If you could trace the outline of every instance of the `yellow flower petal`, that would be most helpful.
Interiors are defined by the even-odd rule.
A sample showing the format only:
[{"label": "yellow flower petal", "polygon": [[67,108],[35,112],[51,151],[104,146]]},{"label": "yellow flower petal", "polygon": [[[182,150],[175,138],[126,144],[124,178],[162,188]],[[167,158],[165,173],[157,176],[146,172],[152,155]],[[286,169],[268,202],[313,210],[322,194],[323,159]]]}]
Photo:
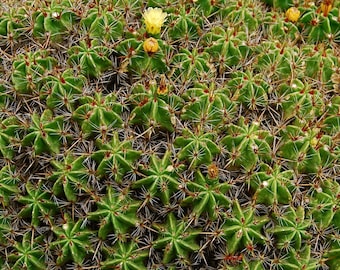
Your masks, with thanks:
[{"label": "yellow flower petal", "polygon": [[150,7],[144,12],[143,16],[146,27],[146,31],[151,34],[159,34],[161,30],[161,28],[164,22],[167,15],[167,13],[165,13],[159,8],[154,8]]}]

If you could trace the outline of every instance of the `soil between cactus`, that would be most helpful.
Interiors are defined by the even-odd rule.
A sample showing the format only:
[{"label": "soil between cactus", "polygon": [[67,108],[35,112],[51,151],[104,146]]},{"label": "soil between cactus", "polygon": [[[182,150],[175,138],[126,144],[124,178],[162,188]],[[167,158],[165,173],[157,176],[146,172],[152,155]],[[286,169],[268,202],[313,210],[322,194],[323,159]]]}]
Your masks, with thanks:
[{"label": "soil between cactus", "polygon": [[0,269],[231,269],[338,270],[340,262],[340,72],[340,5],[339,1],[291,1],[211,0],[184,1],[84,0],[10,1],[2,1],[0,12]]}]

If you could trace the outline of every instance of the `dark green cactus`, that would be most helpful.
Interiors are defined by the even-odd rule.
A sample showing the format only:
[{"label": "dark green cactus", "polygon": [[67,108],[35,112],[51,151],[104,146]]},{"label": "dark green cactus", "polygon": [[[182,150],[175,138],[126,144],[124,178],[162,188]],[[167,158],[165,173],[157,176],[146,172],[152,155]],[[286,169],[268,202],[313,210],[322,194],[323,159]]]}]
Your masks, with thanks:
[{"label": "dark green cactus", "polygon": [[202,128],[205,130],[209,130],[215,127],[220,127],[224,124],[229,122],[233,117],[236,113],[236,107],[234,103],[229,99],[230,94],[228,89],[224,88],[220,89],[216,88],[215,83],[208,86],[204,84],[200,84],[196,83],[194,88],[188,89],[182,96],[186,102],[186,105],[183,107],[181,117],[183,120],[187,120],[191,122],[198,128]]},{"label": "dark green cactus", "polygon": [[122,105],[117,102],[117,98],[115,94],[111,93],[107,95],[103,95],[102,93],[97,93],[93,96],[85,96],[79,99],[80,103],[77,109],[73,113],[73,118],[79,122],[84,135],[88,137],[93,136],[100,138],[105,142],[110,139],[113,128],[121,127],[123,123],[121,116],[123,109]]},{"label": "dark green cactus", "polygon": [[77,201],[77,194],[82,190],[86,189],[87,171],[84,165],[84,157],[77,157],[71,152],[63,157],[63,160],[52,160],[51,163],[55,168],[55,170],[50,177],[50,180],[53,181],[53,192],[57,195],[64,193],[68,201],[73,202]]},{"label": "dark green cactus", "polygon": [[137,244],[133,242],[122,242],[118,241],[113,247],[107,247],[105,251],[107,259],[102,263],[102,269],[109,269],[118,268],[122,270],[143,270],[148,269],[144,265],[145,257],[146,259],[148,255],[148,251],[139,249]]},{"label": "dark green cactus", "polygon": [[47,35],[51,40],[56,42],[62,40],[63,36],[67,37],[75,23],[79,19],[76,13],[72,9],[70,1],[64,0],[62,1],[53,1],[50,3],[46,2],[45,5],[41,5],[39,9],[32,15],[34,23],[32,32],[34,37],[43,38]]},{"label": "dark green cactus", "polygon": [[281,248],[288,249],[293,248],[299,250],[306,240],[311,238],[311,235],[308,231],[308,229],[311,225],[311,218],[305,218],[305,212],[304,207],[300,206],[296,208],[290,207],[282,214],[275,216],[276,224],[273,229],[267,231],[273,233],[276,239],[278,248],[283,249]]},{"label": "dark green cactus", "polygon": [[[174,131],[174,126],[176,123],[175,112],[179,110],[181,106],[181,99],[177,96],[167,92],[170,90],[168,85],[157,85],[154,83],[145,88],[143,85],[136,85],[133,89],[133,93],[131,96],[131,100],[135,106],[131,113],[130,120],[131,124],[143,124],[149,128],[153,128],[160,127],[170,131]],[[165,89],[161,89],[162,86]],[[161,91],[164,90],[165,92]]]},{"label": "dark green cactus", "polygon": [[332,179],[327,179],[321,184],[315,186],[313,192],[310,197],[310,210],[316,223],[322,228],[326,228],[332,225],[340,229],[340,187],[339,183]]},{"label": "dark green cactus", "polygon": [[330,246],[326,251],[323,258],[326,262],[326,264],[329,268],[331,270],[335,270],[338,268],[340,261],[340,259],[338,255],[340,251],[340,246],[339,241],[336,237],[338,236],[335,236],[331,238],[333,238]]},{"label": "dark green cactus", "polygon": [[113,42],[120,38],[123,34],[124,19],[123,21],[121,17],[123,15],[114,7],[110,6],[103,10],[95,7],[88,10],[86,16],[81,20],[80,24],[85,27],[88,31],[90,38],[102,40],[106,42]]},{"label": "dark green cactus", "polygon": [[169,69],[169,67],[165,60],[165,54],[170,51],[172,51],[170,46],[163,41],[159,39],[153,39],[158,44],[153,44],[152,51],[149,52],[145,50],[145,43],[148,42],[148,39],[141,40],[137,37],[132,37],[134,38],[127,39],[119,43],[116,48],[117,52],[122,55],[123,60],[121,66],[124,71],[128,70],[135,74],[141,75],[150,72],[156,72],[160,74],[167,72]]},{"label": "dark green cactus", "polygon": [[264,0],[262,1],[269,5],[274,6],[272,7],[282,9],[284,10],[289,8],[290,7],[294,6],[294,1],[292,0]]},{"label": "dark green cactus", "polygon": [[[338,14],[338,9],[335,9],[331,12],[326,11],[327,7],[323,12],[321,8],[317,8],[316,6],[312,6],[311,8],[307,8],[300,20],[302,28],[302,33],[310,42],[314,42],[316,43],[320,42],[324,40],[333,40],[334,36],[338,35],[338,31],[340,30],[340,24],[336,17]],[[331,2],[335,1],[330,1],[330,5],[332,6]],[[326,0],[324,5],[327,5]]]},{"label": "dark green cactus", "polygon": [[42,182],[40,182],[37,186],[30,182],[27,182],[25,186],[26,192],[27,192],[25,196],[19,196],[17,201],[24,205],[22,209],[19,214],[22,217],[31,218],[31,225],[34,227],[38,227],[41,221],[52,223],[52,217],[55,213],[56,209],[56,205],[52,202],[51,198],[51,194],[43,189]]},{"label": "dark green cactus", "polygon": [[203,133],[202,131],[198,131],[193,132],[187,129],[183,130],[183,136],[178,136],[174,142],[175,146],[180,148],[178,155],[179,160],[186,160],[189,164],[189,168],[194,168],[201,164],[209,164],[213,161],[214,156],[220,152],[220,148],[218,146],[214,141],[214,135],[210,133]]},{"label": "dark green cactus", "polygon": [[238,65],[240,61],[242,56],[241,52],[242,40],[245,36],[244,32],[236,32],[236,30],[231,28],[225,30],[221,27],[217,27],[211,30],[207,35],[203,37],[206,46],[205,51],[212,56],[214,61],[219,63],[218,73],[222,73],[232,66]]},{"label": "dark green cactus", "polygon": [[220,183],[217,178],[213,179],[209,179],[210,176],[206,177],[198,170],[195,176],[193,181],[186,183],[186,198],[182,202],[183,205],[189,205],[193,206],[192,215],[193,219],[198,219],[201,215],[206,214],[213,220],[214,220],[220,216],[221,208],[227,209],[230,203],[230,201],[226,193],[230,187],[229,183],[225,182]]},{"label": "dark green cactus", "polygon": [[33,91],[39,91],[43,80],[49,71],[56,65],[57,61],[53,57],[49,56],[47,50],[39,50],[35,52],[27,52],[26,54],[22,54],[18,55],[16,60],[13,63],[13,72],[11,76],[12,78],[12,82],[16,91],[20,93],[30,93]]},{"label": "dark green cactus", "polygon": [[166,0],[107,0],[93,1],[49,0],[3,0],[0,8],[0,269],[151,269],[312,270],[339,268],[340,190],[338,181],[340,153],[340,76],[338,43],[340,39],[339,1],[327,0],[192,0],[188,1]]},{"label": "dark green cactus", "polygon": [[0,19],[0,32],[1,44],[5,41],[9,44],[13,45],[13,42],[19,39],[20,37],[24,32],[24,22],[26,21],[25,14],[25,9],[21,8],[17,10],[11,9],[10,11],[3,14],[2,15]]},{"label": "dark green cactus", "polygon": [[232,96],[233,94],[232,100],[236,100],[242,103],[248,108],[252,110],[256,110],[262,107],[267,106],[268,102],[268,93],[270,89],[269,85],[262,79],[262,75],[258,74],[254,76],[252,74],[249,70],[246,72],[240,72],[234,73],[234,77],[229,83],[230,88],[231,86],[232,92]]},{"label": "dark green cactus", "polygon": [[244,118],[241,118],[238,125],[231,124],[227,126],[227,135],[221,140],[221,144],[225,147],[226,152],[230,159],[228,165],[238,166],[243,168],[248,171],[252,169],[258,162],[260,160],[266,161],[270,159],[271,149],[270,145],[272,140],[272,137],[268,131],[260,129],[260,125],[258,122],[254,122],[250,125],[245,123]]},{"label": "dark green cactus", "polygon": [[101,239],[105,239],[109,233],[121,234],[127,232],[129,228],[133,227],[137,222],[136,211],[139,207],[139,203],[130,199],[126,194],[115,191],[109,186],[106,196],[98,199],[97,204],[98,209],[96,211],[88,213],[89,219],[99,221],[100,225],[98,233],[98,237]]},{"label": "dark green cactus", "polygon": [[279,149],[278,155],[286,159],[289,163],[291,167],[298,170],[302,172],[315,173],[322,168],[326,168],[332,166],[333,162],[336,158],[336,156],[328,150],[332,144],[330,136],[324,136],[317,127],[304,133],[300,127],[288,125],[286,128],[282,136],[283,139],[281,147]]},{"label": "dark green cactus", "polygon": [[234,201],[233,204],[232,212],[230,217],[226,217],[225,222],[223,227],[223,231],[225,239],[228,239],[227,248],[227,252],[233,255],[237,251],[246,248],[251,250],[256,243],[264,243],[267,239],[263,234],[262,230],[264,225],[269,221],[269,218],[265,216],[256,216],[253,209],[250,207],[242,207],[238,201]]},{"label": "dark green cactus", "polygon": [[19,144],[20,139],[20,131],[21,129],[19,120],[14,116],[12,116],[7,118],[0,121],[0,152],[3,157],[7,159],[12,159],[14,155],[15,151],[15,146]]},{"label": "dark green cactus", "polygon": [[324,104],[322,95],[319,91],[312,89],[308,89],[302,81],[295,79],[289,85],[285,84],[281,84],[279,92],[281,96],[284,96],[285,98],[282,102],[282,107],[284,114],[284,119],[298,119],[296,120],[302,123],[320,116],[324,109],[325,104]]},{"label": "dark green cactus", "polygon": [[47,76],[44,80],[45,82],[40,91],[40,96],[43,98],[47,96],[46,102],[48,107],[52,109],[58,108],[60,109],[64,107],[72,112],[74,110],[74,106],[75,100],[79,99],[80,96],[83,92],[83,88],[87,79],[83,76],[74,73],[73,69],[68,69],[63,72],[56,74],[56,76],[51,75]]},{"label": "dark green cactus", "polygon": [[79,46],[74,46],[69,49],[68,53],[70,56],[68,60],[69,64],[73,66],[78,66],[83,74],[90,77],[99,77],[101,73],[110,68],[112,64],[108,57],[110,53],[110,49],[106,47],[101,45],[97,40],[88,40],[79,42]]},{"label": "dark green cactus", "polygon": [[172,14],[170,14],[170,18],[169,19],[172,23],[168,33],[170,39],[176,41],[184,39],[186,39],[185,42],[194,41],[198,39],[201,30],[196,20],[197,19],[194,12],[194,9],[190,9],[189,12],[185,8],[185,6],[181,6],[179,10],[177,10],[176,15]]},{"label": "dark green cactus", "polygon": [[188,81],[192,80],[192,81],[196,80],[200,78],[208,78],[214,76],[215,70],[213,66],[209,61],[209,54],[206,52],[199,52],[196,48],[191,51],[183,48],[180,52],[173,57],[174,75],[177,78],[181,78],[181,80]]},{"label": "dark green cactus", "polygon": [[31,118],[32,122],[28,129],[26,134],[22,141],[23,145],[28,145],[32,146],[35,154],[38,155],[44,152],[59,153],[61,145],[61,136],[63,129],[63,116],[54,117],[52,110],[45,110],[40,117],[39,113],[34,113]]},{"label": "dark green cactus", "polygon": [[120,182],[122,178],[128,171],[132,171],[133,167],[133,162],[137,160],[141,154],[139,151],[133,150],[132,146],[132,142],[127,140],[120,141],[117,131],[112,134],[112,139],[108,143],[104,143],[100,140],[96,141],[99,149],[92,156],[98,165],[97,170],[98,175],[105,177],[112,177],[115,181]]},{"label": "dark green cactus", "polygon": [[6,165],[8,166],[3,166],[0,171],[0,204],[3,206],[7,206],[9,203],[12,197],[19,193],[18,183],[20,182],[19,174],[16,170],[14,166]]},{"label": "dark green cactus", "polygon": [[287,257],[279,266],[283,268],[281,269],[290,270],[300,270],[298,269],[314,270],[319,269],[317,268],[321,266],[319,261],[313,257],[310,244],[306,244],[303,248],[304,249],[300,249],[294,250],[296,249],[291,248]]},{"label": "dark green cactus", "polygon": [[[11,265],[12,269],[18,270],[24,268],[41,270],[46,269],[46,265],[44,262],[44,257],[45,255],[41,248],[41,247],[38,243],[37,238],[32,238],[32,233],[26,232],[23,236],[21,243],[17,241],[14,247],[15,251],[9,255],[8,260],[15,262]],[[40,238],[41,241],[41,237]]]},{"label": "dark green cactus", "polygon": [[293,179],[294,173],[292,170],[282,170],[282,167],[276,165],[272,168],[266,164],[261,164],[261,168],[260,171],[253,174],[250,180],[250,185],[255,191],[253,198],[257,203],[262,203],[270,205],[279,205],[277,203],[288,204],[293,200],[291,195],[294,189]]},{"label": "dark green cactus", "polygon": [[171,157],[171,152],[167,151],[161,159],[155,155],[151,155],[149,164],[147,164],[140,166],[140,170],[142,177],[133,183],[133,188],[137,188],[146,187],[152,198],[153,197],[160,197],[165,205],[170,203],[170,197],[173,195],[174,191],[178,190],[181,168],[184,166],[177,166],[173,161]]},{"label": "dark green cactus", "polygon": [[168,263],[175,258],[188,258],[190,253],[199,249],[199,245],[197,244],[195,240],[200,233],[199,231],[188,228],[188,223],[184,221],[180,221],[175,217],[173,213],[167,214],[167,219],[165,224],[154,224],[154,228],[158,231],[159,235],[158,239],[152,242],[152,246],[156,249],[163,249],[163,262]]},{"label": "dark green cactus", "polygon": [[58,250],[58,257],[56,261],[57,265],[62,265],[69,261],[73,261],[76,263],[82,263],[82,262],[87,254],[94,253],[89,239],[93,232],[83,227],[83,220],[79,220],[75,222],[71,219],[69,215],[65,214],[63,217],[64,222],[62,226],[55,226],[51,228],[57,239],[50,244],[52,250]]}]

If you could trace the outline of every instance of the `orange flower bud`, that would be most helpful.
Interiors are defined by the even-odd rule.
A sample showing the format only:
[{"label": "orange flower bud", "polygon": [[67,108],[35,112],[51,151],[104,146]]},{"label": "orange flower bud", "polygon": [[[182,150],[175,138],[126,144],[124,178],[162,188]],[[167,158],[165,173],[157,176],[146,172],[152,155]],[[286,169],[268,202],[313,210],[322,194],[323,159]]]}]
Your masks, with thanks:
[{"label": "orange flower bud", "polygon": [[155,38],[149,37],[151,38],[146,39],[143,44],[143,48],[145,52],[149,53],[153,53],[157,52],[159,48],[158,42]]},{"label": "orange flower bud", "polygon": [[300,12],[296,7],[292,7],[288,9],[285,14],[287,19],[292,22],[297,22],[300,16]]}]

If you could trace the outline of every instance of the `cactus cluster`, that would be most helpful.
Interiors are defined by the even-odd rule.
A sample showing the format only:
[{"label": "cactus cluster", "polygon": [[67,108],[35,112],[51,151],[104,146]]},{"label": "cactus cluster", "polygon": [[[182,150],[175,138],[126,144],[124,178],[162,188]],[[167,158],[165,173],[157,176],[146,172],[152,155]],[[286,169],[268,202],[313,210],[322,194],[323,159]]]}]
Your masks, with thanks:
[{"label": "cactus cluster", "polygon": [[196,0],[144,0],[32,0],[18,1],[4,0],[0,6],[0,269],[115,269],[129,270],[154,269],[281,269],[338,270],[340,261],[340,1],[282,0]]}]

